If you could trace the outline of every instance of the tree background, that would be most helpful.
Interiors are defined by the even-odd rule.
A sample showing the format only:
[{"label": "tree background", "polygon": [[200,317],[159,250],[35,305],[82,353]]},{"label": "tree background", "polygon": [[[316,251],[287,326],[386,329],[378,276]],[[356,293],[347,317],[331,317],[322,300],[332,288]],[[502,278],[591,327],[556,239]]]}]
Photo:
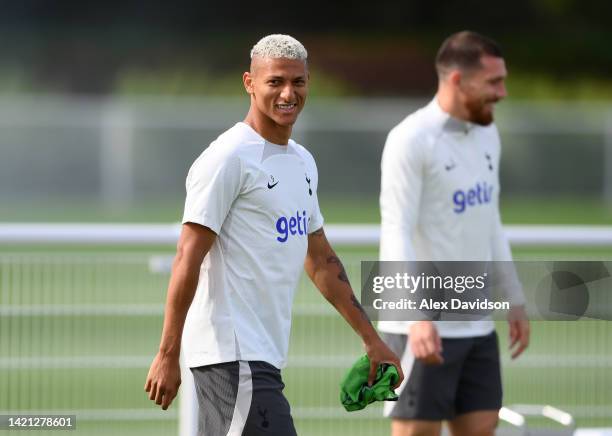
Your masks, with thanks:
[{"label": "tree background", "polygon": [[248,50],[259,38],[270,33],[289,33],[303,41],[309,52],[315,94],[328,95],[401,96],[426,96],[433,92],[436,80],[433,67],[435,53],[442,40],[452,32],[467,29],[478,31],[494,38],[503,46],[510,72],[509,85],[511,95],[518,97],[589,99],[607,99],[612,97],[612,27],[608,24],[612,13],[612,2],[567,0],[429,1],[324,2],[290,3],[221,2],[186,0],[169,2],[136,0],[117,2],[0,0],[0,93],[62,93],[92,95],[123,94],[184,94],[188,95],[237,94],[242,92],[239,76],[248,67]]}]

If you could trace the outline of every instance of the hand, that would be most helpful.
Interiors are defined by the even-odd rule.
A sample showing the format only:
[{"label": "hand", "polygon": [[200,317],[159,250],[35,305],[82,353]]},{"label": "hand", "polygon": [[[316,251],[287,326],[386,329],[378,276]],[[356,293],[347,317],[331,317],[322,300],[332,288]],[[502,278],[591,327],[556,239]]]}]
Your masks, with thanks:
[{"label": "hand", "polygon": [[179,361],[178,357],[169,357],[158,353],[151,365],[146,381],[144,389],[149,393],[149,399],[155,401],[156,405],[161,405],[162,409],[166,410],[176,396],[181,382],[181,377]]},{"label": "hand", "polygon": [[366,344],[365,346],[367,354],[370,360],[370,369],[368,377],[368,386],[372,386],[375,382],[377,369],[380,364],[387,363],[394,365],[399,373],[399,380],[393,387],[393,389],[397,388],[402,383],[404,376],[399,359],[379,337],[378,339],[371,344]]},{"label": "hand", "polygon": [[529,346],[530,330],[529,321],[525,311],[524,306],[512,306],[508,314],[509,332],[509,339],[512,360],[517,357]]},{"label": "hand", "polygon": [[438,365],[444,362],[442,355],[442,341],[435,326],[432,321],[420,321],[411,325],[409,332],[409,343],[410,349],[415,358],[420,359],[423,363],[431,365]]}]

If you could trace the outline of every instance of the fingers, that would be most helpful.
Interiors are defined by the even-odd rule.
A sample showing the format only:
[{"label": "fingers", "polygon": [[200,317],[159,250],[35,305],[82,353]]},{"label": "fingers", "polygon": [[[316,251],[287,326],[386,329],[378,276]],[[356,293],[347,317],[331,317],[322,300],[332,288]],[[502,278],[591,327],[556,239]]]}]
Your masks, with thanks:
[{"label": "fingers", "polygon": [[393,386],[393,389],[397,389],[400,386],[404,379],[404,375],[403,371],[399,362],[395,362],[393,363],[397,370],[399,375],[399,379],[397,383]]},{"label": "fingers", "polygon": [[145,390],[149,393],[148,398],[156,403],[154,404],[161,405],[163,410],[167,409],[177,394],[179,385],[180,385],[180,379],[178,382],[176,388],[170,388],[161,383],[148,379],[145,385]]},{"label": "fingers", "polygon": [[392,365],[396,368],[399,376],[397,383],[392,388],[395,389],[401,384],[404,379],[404,374],[400,362],[396,357],[391,360],[382,360],[378,362],[371,360],[370,369],[368,377],[368,386],[371,387],[376,381],[377,369],[379,365],[384,363]]},{"label": "fingers", "polygon": [[149,399],[155,402],[155,404],[160,405],[163,410],[167,410],[173,400],[176,396],[178,392],[178,385],[176,389],[168,388],[164,388],[160,385],[159,387],[156,383],[151,383],[151,390],[149,394]]},{"label": "fingers", "polygon": [[428,365],[439,365],[443,363],[444,361],[442,354],[439,352],[436,352],[428,354],[420,359],[422,362]]},{"label": "fingers", "polygon": [[384,363],[392,365],[396,368],[399,377],[397,382],[391,387],[394,389],[398,388],[400,386],[404,379],[404,375],[399,358],[395,355],[394,354],[392,359],[382,361],[381,363]]},{"label": "fingers", "polygon": [[421,359],[425,358],[428,354],[428,347],[427,343],[428,341],[426,337],[410,337],[410,343],[411,349],[415,357]]},{"label": "fingers", "polygon": [[368,386],[372,386],[376,378],[377,367],[378,367],[379,362],[371,361],[370,366],[370,368],[368,378]]},{"label": "fingers", "polygon": [[161,406],[163,410],[167,410],[173,400],[176,396],[177,392],[175,391],[172,391],[168,392],[163,395],[163,399],[161,405]]},{"label": "fingers", "polygon": [[441,346],[435,338],[430,338],[424,343],[425,354],[424,358],[427,363],[433,364],[437,364],[442,363]]},{"label": "fingers", "polygon": [[412,354],[416,357],[414,358],[419,358],[423,357],[424,354],[422,350],[422,345],[420,341],[412,340],[414,339],[410,338],[410,347]]},{"label": "fingers", "polygon": [[152,382],[150,388],[149,392],[149,396],[148,396],[150,400],[154,400],[156,398],[157,392],[157,384],[154,382]]},{"label": "fingers", "polygon": [[526,347],[521,344],[512,352],[511,357],[513,359],[517,358],[525,349]]},{"label": "fingers", "polygon": [[165,390],[160,386],[159,386],[154,400],[157,405],[161,405],[162,403],[163,396],[165,392]]},{"label": "fingers", "polygon": [[528,341],[522,339],[518,342],[518,346],[511,355],[511,358],[514,359],[520,355],[526,349],[528,345]]},{"label": "fingers", "polygon": [[181,382],[180,367],[178,359],[162,358],[157,355],[152,364],[144,387],[150,400],[155,402],[155,404],[160,405],[163,410],[166,410],[176,396]]},{"label": "fingers", "polygon": [[437,336],[430,336],[417,339],[411,342],[411,349],[415,357],[416,358],[421,360],[427,364],[441,364],[444,360],[442,356],[442,341],[440,337],[436,335]]},{"label": "fingers", "polygon": [[377,381],[378,371],[379,365],[384,364],[393,365],[397,370],[399,378],[394,387],[398,387],[404,378],[403,374],[398,356],[379,338],[379,340],[373,343],[367,344],[367,353],[370,363],[367,381],[369,387],[373,386]]},{"label": "fingers", "polygon": [[514,350],[511,355],[512,358],[515,359],[522,354],[529,345],[529,323],[526,321],[517,321],[510,326],[514,328],[514,337],[510,345],[511,351],[514,347]]},{"label": "fingers", "polygon": [[423,349],[425,350],[425,354],[428,355],[432,355],[436,353],[437,351],[437,343],[434,338],[430,337],[423,341]]},{"label": "fingers", "polygon": [[514,350],[511,355],[514,358],[518,357],[527,347],[529,343],[529,322],[524,306],[514,306],[510,311],[508,316],[509,328],[509,349]]},{"label": "fingers", "polygon": [[441,353],[436,353],[429,355],[426,360],[425,363],[432,365],[439,365],[443,363],[444,361],[443,357]]},{"label": "fingers", "polygon": [[519,333],[518,326],[516,321],[510,321],[509,324],[509,349],[512,349],[516,344],[519,339]]}]

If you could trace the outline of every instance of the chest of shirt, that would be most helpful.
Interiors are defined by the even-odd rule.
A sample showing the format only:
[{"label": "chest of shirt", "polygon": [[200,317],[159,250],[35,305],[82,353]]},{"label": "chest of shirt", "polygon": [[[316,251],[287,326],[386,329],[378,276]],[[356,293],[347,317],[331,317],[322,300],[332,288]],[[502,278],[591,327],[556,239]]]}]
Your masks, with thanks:
[{"label": "chest of shirt", "polygon": [[498,152],[499,148],[494,144],[480,141],[472,135],[463,133],[454,133],[443,136],[436,145],[425,168],[426,174],[423,190],[424,200],[429,202],[431,206],[447,214],[458,216],[468,213],[483,213],[492,208],[496,207],[496,200],[499,193],[498,170],[497,166],[499,159]]},{"label": "chest of shirt", "polygon": [[275,245],[279,243],[284,244],[294,241],[302,240],[306,242],[309,224],[315,206],[316,196],[315,176],[303,160],[296,156],[288,155],[278,155],[271,157],[260,163],[249,165],[246,171],[246,177],[243,191],[234,204],[235,209],[255,232],[264,234],[264,241],[268,241]]}]

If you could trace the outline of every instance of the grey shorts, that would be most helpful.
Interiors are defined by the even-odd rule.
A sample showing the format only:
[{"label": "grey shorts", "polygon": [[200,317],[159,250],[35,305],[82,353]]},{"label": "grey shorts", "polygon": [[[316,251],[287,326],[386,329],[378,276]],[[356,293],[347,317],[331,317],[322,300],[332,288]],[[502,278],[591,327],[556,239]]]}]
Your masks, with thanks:
[{"label": "grey shorts", "polygon": [[453,419],[457,415],[476,411],[499,410],[502,402],[502,388],[497,334],[494,332],[488,335],[468,338],[442,338],[444,364],[440,365],[426,365],[412,356],[407,345],[408,336],[400,334],[384,334],[383,338],[392,350],[401,358],[403,370],[406,378],[402,385],[399,401],[385,405],[385,415],[393,418],[404,419],[433,420],[437,421]]},{"label": "grey shorts", "polygon": [[290,406],[283,394],[284,387],[279,369],[265,362],[255,361],[236,361],[231,362],[191,368],[194,378],[199,407],[198,424],[198,436],[295,436],[296,432],[290,412]]}]

